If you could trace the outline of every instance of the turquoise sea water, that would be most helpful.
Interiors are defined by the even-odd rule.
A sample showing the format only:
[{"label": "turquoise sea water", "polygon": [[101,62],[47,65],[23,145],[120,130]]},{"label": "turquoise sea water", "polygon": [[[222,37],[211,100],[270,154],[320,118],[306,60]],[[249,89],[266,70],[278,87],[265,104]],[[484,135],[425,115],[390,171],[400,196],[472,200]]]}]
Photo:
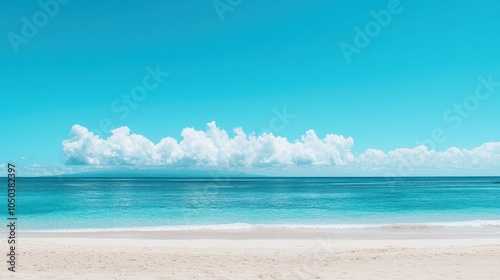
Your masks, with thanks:
[{"label": "turquoise sea water", "polygon": [[[248,178],[226,179],[106,178],[19,178],[17,184],[17,213],[19,228],[23,230],[105,230],[139,228],[149,230],[173,230],[186,228],[240,229],[254,226],[269,227],[278,226],[304,228],[344,228],[373,227],[396,224],[410,226],[461,227],[500,227],[500,177],[482,177],[478,178]],[[4,209],[8,209],[4,199],[0,205]]]}]

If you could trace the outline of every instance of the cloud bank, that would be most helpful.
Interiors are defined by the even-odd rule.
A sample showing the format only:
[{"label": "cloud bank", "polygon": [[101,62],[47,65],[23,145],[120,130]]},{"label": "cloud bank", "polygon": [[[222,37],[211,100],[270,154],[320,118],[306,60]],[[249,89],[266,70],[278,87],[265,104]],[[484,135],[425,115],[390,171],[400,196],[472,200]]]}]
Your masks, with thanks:
[{"label": "cloud bank", "polygon": [[357,166],[369,168],[381,167],[385,168],[412,169],[494,169],[500,167],[500,142],[489,142],[470,150],[464,149],[460,149],[453,147],[441,152],[430,150],[425,146],[421,145],[414,148],[404,148],[396,149],[387,153],[374,149],[369,149],[364,153],[357,157],[355,162]]},{"label": "cloud bank", "polygon": [[181,134],[182,138],[180,142],[171,137],[166,137],[156,144],[140,134],[131,134],[129,127],[121,127],[111,131],[112,135],[106,139],[102,139],[81,125],[74,125],[71,130],[71,139],[63,141],[63,150],[69,164],[102,165],[166,165],[219,166],[252,167],[261,166],[306,165],[344,165],[353,161],[354,157],[350,150],[354,143],[353,139],[331,134],[322,139],[318,138],[313,130],[309,130],[299,141],[291,142],[285,138],[266,133],[257,136],[253,134],[248,135],[240,128],[234,128],[235,137],[230,137],[226,131],[218,128],[214,122],[209,122],[205,131],[198,131],[192,128],[184,128]]},{"label": "cloud bank", "polygon": [[142,135],[131,133],[129,127],[121,127],[112,131],[112,135],[104,140],[81,125],[74,125],[71,130],[71,138],[62,142],[67,164],[96,166],[111,165],[206,167],[227,167],[236,168],[324,166],[345,169],[361,169],[369,170],[390,169],[406,170],[410,174],[412,169],[471,169],[481,168],[494,169],[500,167],[500,142],[490,142],[470,150],[453,147],[441,152],[430,150],[425,146],[419,146],[412,148],[402,148],[387,152],[375,149],[369,149],[356,157],[351,151],[354,141],[351,137],[345,137],[341,135],[328,134],[323,138],[318,137],[313,130],[309,130],[299,140],[291,141],[283,137],[265,133],[261,135],[247,134],[240,128],[234,128],[234,136],[230,137],[226,131],[217,127],[215,122],[209,122],[205,131],[188,128],[183,129],[180,142],[171,137],[163,138],[160,142],[154,143]]}]

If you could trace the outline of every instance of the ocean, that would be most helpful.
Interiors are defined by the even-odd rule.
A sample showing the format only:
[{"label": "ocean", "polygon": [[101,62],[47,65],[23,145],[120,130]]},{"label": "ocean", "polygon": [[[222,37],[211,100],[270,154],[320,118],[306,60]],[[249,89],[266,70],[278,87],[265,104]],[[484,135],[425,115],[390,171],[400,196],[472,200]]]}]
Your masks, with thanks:
[{"label": "ocean", "polygon": [[[500,229],[500,177],[385,178],[258,178],[213,179],[209,178],[17,178],[16,212],[18,229],[28,231],[83,231],[203,229],[214,230],[244,230],[259,227],[264,228],[317,229],[322,230],[398,227],[496,228]],[[6,199],[2,199],[0,207],[7,209]]]}]

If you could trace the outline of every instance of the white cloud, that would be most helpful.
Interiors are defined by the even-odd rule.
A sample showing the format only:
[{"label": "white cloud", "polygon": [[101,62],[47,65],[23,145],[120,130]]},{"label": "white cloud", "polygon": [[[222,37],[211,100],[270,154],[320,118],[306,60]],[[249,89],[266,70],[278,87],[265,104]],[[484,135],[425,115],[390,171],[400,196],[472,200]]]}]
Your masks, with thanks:
[{"label": "white cloud", "polygon": [[464,149],[460,149],[453,147],[441,152],[430,150],[425,146],[419,146],[411,149],[407,148],[401,148],[385,153],[383,151],[370,149],[356,158],[356,164],[360,166],[376,166],[392,168],[406,166],[416,169],[421,168],[453,169],[466,168],[495,168],[500,166],[500,142],[490,142],[482,145],[471,150]]},{"label": "white cloud", "polygon": [[432,170],[486,169],[493,170],[500,167],[500,142],[486,143],[472,150],[453,148],[441,152],[430,150],[424,146],[409,148],[401,148],[386,152],[370,148],[357,157],[350,151],[355,141],[350,137],[328,134],[323,138],[319,138],[313,130],[309,130],[299,140],[291,141],[283,137],[265,133],[261,135],[247,134],[240,128],[234,129],[234,136],[229,136],[227,132],[217,127],[215,122],[210,122],[204,132],[189,127],[182,130],[180,142],[171,137],[164,138],[158,143],[154,143],[142,135],[130,133],[129,128],[123,127],[113,130],[111,136],[106,139],[100,138],[81,125],[74,125],[71,131],[71,139],[63,141],[63,149],[69,164],[77,164],[97,166],[106,165],[168,166],[253,168],[264,167],[333,167],[337,170],[384,170],[398,176],[412,176],[415,170]]},{"label": "white cloud", "polygon": [[230,137],[226,131],[217,127],[214,121],[207,124],[206,131],[198,131],[192,128],[184,128],[181,134],[182,138],[180,142],[170,137],[163,138],[159,143],[154,143],[142,135],[136,134],[131,134],[127,127],[121,127],[112,131],[112,135],[106,139],[102,139],[81,125],[74,125],[71,131],[71,139],[63,141],[63,150],[69,164],[102,165],[164,165],[203,166],[209,167],[214,166],[249,167],[270,166],[307,165],[344,165],[353,161],[354,157],[351,151],[354,139],[331,134],[322,139],[318,138],[313,130],[309,130],[300,140],[292,142],[285,138],[266,133],[257,136],[253,134],[248,135],[240,128],[234,129],[235,137]]}]

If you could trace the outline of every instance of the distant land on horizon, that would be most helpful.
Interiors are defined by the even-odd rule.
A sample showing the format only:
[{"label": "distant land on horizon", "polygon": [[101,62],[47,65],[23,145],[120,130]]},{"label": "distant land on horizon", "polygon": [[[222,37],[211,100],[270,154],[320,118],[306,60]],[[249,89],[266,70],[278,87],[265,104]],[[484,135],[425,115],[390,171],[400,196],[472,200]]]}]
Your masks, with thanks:
[{"label": "distant land on horizon", "polygon": [[267,176],[255,175],[237,171],[215,170],[183,170],[161,169],[143,169],[139,170],[121,169],[117,169],[115,170],[96,170],[71,174],[64,174],[56,176],[41,176],[38,178],[64,177],[66,178],[83,177],[101,177],[108,178],[113,177],[128,178],[147,177],[158,178],[162,177],[169,178],[182,178],[186,177],[201,178],[215,178],[238,177],[265,177]]},{"label": "distant land on horizon", "polygon": [[109,169],[105,170],[97,170],[68,174],[64,174],[56,176],[46,176],[30,177],[33,178],[55,178],[59,177],[68,178],[148,178],[210,178],[214,179],[235,178],[480,178],[497,178],[499,179],[492,183],[500,184],[500,176],[469,176],[465,175],[461,176],[398,176],[394,177],[380,176],[324,176],[318,176],[288,175],[280,176],[257,174],[252,174],[239,171],[217,170],[218,169],[207,170],[183,169],[185,170],[165,169],[116,169],[112,170]]}]

